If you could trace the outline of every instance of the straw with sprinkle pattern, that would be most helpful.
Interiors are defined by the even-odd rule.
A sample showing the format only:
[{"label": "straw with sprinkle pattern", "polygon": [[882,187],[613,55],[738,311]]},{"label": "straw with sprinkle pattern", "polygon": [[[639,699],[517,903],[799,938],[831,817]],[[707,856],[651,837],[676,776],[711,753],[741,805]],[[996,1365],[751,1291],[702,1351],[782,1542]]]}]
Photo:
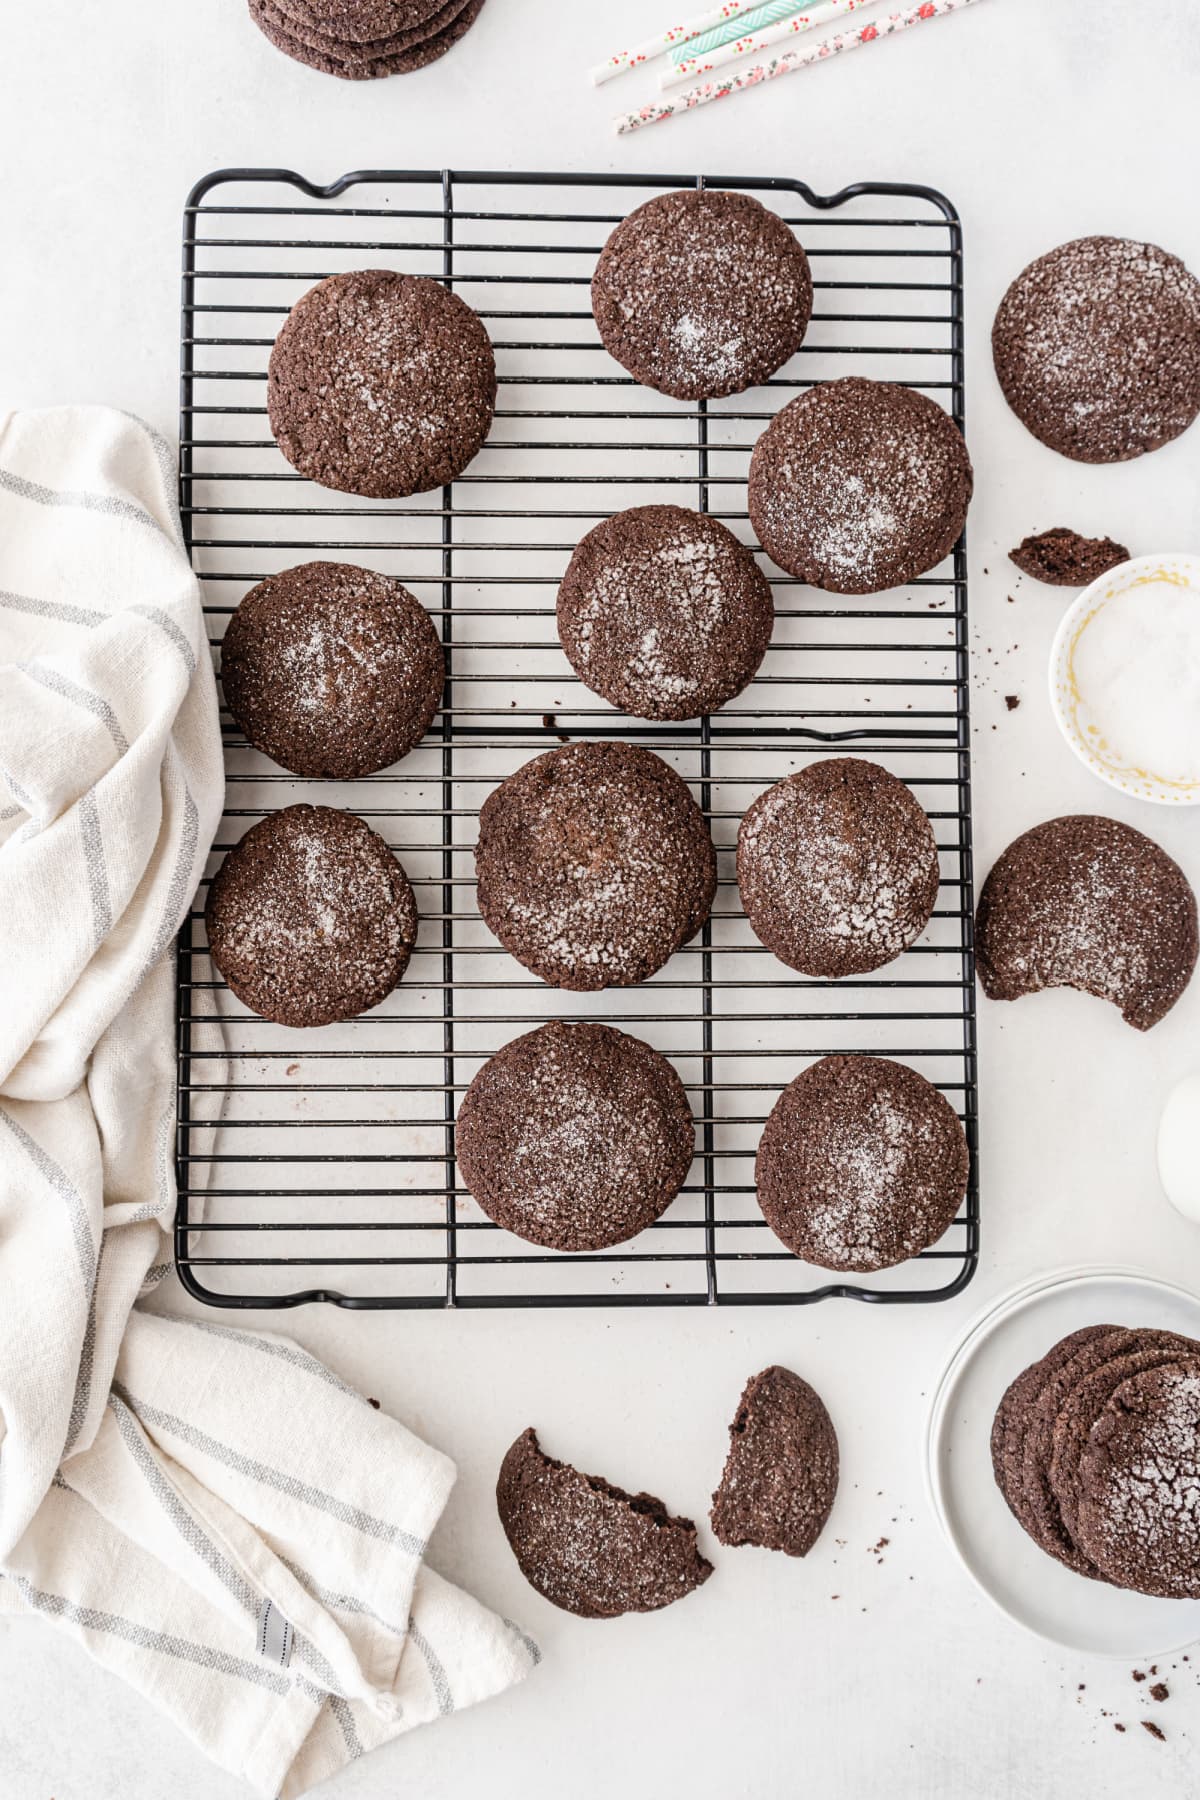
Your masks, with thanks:
[{"label": "straw with sprinkle pattern", "polygon": [[877,24],[866,25],[823,41],[819,45],[770,57],[750,67],[695,86],[674,99],[651,102],[639,110],[617,116],[613,125],[619,134],[630,133],[801,69],[975,4],[977,0],[926,0],[906,13],[892,13]]},{"label": "straw with sprinkle pattern", "polygon": [[707,31],[761,10],[765,0],[724,0],[724,4],[718,5],[689,22],[669,27],[632,49],[619,51],[591,71],[591,81],[597,86],[627,71],[666,54]]},{"label": "straw with sprinkle pattern", "polygon": [[721,34],[711,33],[683,46],[659,79],[660,89],[668,89],[698,77],[706,76],[746,55],[758,55],[791,37],[845,18],[864,5],[876,4],[878,0],[817,0],[816,4],[798,10],[789,0],[782,0],[782,4],[762,9],[760,14],[750,15]]}]

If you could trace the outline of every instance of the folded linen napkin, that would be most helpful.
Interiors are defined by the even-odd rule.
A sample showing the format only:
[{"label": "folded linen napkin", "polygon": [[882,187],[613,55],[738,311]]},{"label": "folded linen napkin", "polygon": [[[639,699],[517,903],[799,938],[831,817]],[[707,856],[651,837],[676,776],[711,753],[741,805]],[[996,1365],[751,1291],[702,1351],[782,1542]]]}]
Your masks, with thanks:
[{"label": "folded linen napkin", "polygon": [[139,421],[98,407],[0,415],[0,1610],[47,1617],[163,1709],[211,1757],[266,1795],[296,1796],[369,1748],[520,1681],[538,1655],[530,1640],[424,1566],[425,1545],[455,1478],[452,1464],[361,1398],[292,1341],[211,1320],[168,1319],[136,1308],[166,1272],[174,1186],[173,944],[222,811],[223,773],[216,698],[197,587],[181,543],[171,449]]}]

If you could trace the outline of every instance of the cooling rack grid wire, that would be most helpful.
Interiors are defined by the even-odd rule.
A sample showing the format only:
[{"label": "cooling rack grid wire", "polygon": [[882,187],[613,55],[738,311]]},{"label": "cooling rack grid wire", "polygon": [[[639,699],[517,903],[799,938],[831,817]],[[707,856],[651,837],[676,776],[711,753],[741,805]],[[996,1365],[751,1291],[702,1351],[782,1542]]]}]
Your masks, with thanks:
[{"label": "cooling rack grid wire", "polygon": [[[181,505],[215,650],[237,601],[261,577],[318,556],[363,563],[399,578],[429,607],[449,660],[444,708],[425,743],[391,771],[351,784],[301,782],[254,753],[225,720],[229,799],[219,838],[179,946],[177,1267],[188,1290],[215,1305],[277,1307],[323,1300],[354,1307],[790,1304],[837,1296],[896,1303],[945,1299],[970,1281],[978,1251],[978,1181],[945,1239],[920,1258],[868,1280],[834,1278],[791,1257],[764,1224],[754,1196],[753,1159],[763,1121],[784,1085],[816,1056],[837,1050],[896,1055],[941,1087],[964,1119],[975,1169],[977,1072],[974,997],[965,546],[919,583],[853,600],[806,589],[771,567],[779,616],[774,642],[755,684],[716,717],[689,725],[652,726],[616,714],[575,680],[556,640],[554,593],[576,541],[601,518],[626,506],[669,501],[712,512],[752,543],[745,496],[750,450],[770,417],[801,387],[853,372],[923,389],[964,420],[961,227],[949,202],[927,188],[864,183],[825,197],[790,179],[368,171],[319,187],[287,171],[232,170],[203,179],[186,204],[183,251]],[[647,985],[576,997],[543,987],[499,949],[475,911],[473,852],[479,806],[492,786],[537,753],[575,738],[622,738],[653,747],[684,775],[713,824],[721,881],[711,924]],[[489,1053],[550,1017],[605,1019],[650,1041],[680,1069],[697,1115],[697,1157],[684,1190],[657,1226],[605,1255],[566,1257],[539,1251],[491,1226],[457,1178],[452,1123],[463,1090]],[[295,475],[273,443],[264,414],[268,350],[291,305],[317,279],[357,267],[387,267],[441,278],[480,312],[497,347],[500,398],[490,444],[453,488],[393,504],[323,490]],[[803,349],[772,382],[727,400],[684,407],[630,381],[599,345],[587,292],[596,257],[613,224],[653,192],[698,185],[741,188],[782,213],[810,253],[816,313]],[[406,980],[376,1012],[344,1026],[292,1033],[249,1015],[221,982],[205,947],[206,885],[224,854],[262,814],[300,799],[348,807],[369,821],[401,855],[421,905],[420,939]],[[943,876],[935,919],[919,944],[877,975],[832,983],[798,977],[757,944],[739,908],[733,854],[739,818],[763,788],[815,758],[849,751],[874,758],[910,784],[936,826]]]}]

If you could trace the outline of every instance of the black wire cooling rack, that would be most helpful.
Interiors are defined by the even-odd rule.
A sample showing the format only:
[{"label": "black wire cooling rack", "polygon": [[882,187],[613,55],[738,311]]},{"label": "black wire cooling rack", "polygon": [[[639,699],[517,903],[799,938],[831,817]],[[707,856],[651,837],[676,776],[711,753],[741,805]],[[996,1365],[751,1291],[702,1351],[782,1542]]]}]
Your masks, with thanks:
[{"label": "black wire cooling rack", "polygon": [[[346,1026],[291,1033],[248,1014],[217,977],[203,938],[203,885],[179,943],[177,1266],[189,1292],[217,1306],[281,1307],[320,1300],[356,1307],[785,1304],[838,1296],[895,1303],[946,1299],[968,1283],[978,1256],[978,1181],[942,1244],[868,1283],[835,1280],[786,1253],[760,1217],[752,1163],[764,1118],[784,1085],[816,1056],[840,1050],[894,1055],[926,1074],[960,1110],[976,1162],[976,1089],[965,551],[912,586],[857,601],[809,591],[772,568],[780,617],[759,679],[721,714],[693,725],[652,726],[617,715],[576,682],[556,641],[554,591],[576,542],[600,518],[628,505],[670,500],[713,512],[750,540],[744,495],[750,450],[770,417],[800,387],[847,372],[896,380],[931,393],[963,424],[962,245],[956,212],[928,188],[863,182],[828,197],[790,179],[368,171],[319,187],[288,171],[228,170],[201,180],[186,204],[183,253],[181,503],[216,648],[235,604],[263,576],[316,556],[362,562],[404,580],[441,626],[449,670],[443,710],[426,743],[390,772],[355,784],[313,784],[285,775],[226,727],[228,805],[207,875],[256,818],[301,798],[346,806],[370,821],[400,853],[422,907],[419,944],[406,980],[382,1008]],[[475,911],[472,850],[481,800],[496,783],[538,752],[574,737],[623,738],[652,746],[685,775],[713,824],[722,879],[711,924],[647,985],[584,998],[542,987],[492,941]],[[674,1059],[694,1102],[699,1150],[686,1188],[656,1227],[606,1255],[566,1257],[538,1251],[490,1225],[456,1177],[453,1124],[459,1097],[486,1056],[545,1019],[587,1014],[631,1030]],[[377,265],[440,277],[479,310],[496,344],[501,392],[492,439],[462,480],[441,493],[387,505],[324,491],[294,474],[273,443],[264,417],[267,354],[288,309],[311,284],[334,272]],[[600,347],[587,292],[597,254],[613,225],[652,191],[707,184],[752,192],[788,219],[813,261],[817,310],[803,349],[774,381],[730,400],[683,407],[631,382]],[[910,784],[935,824],[943,862],[939,907],[923,941],[877,976],[833,983],[799,978],[758,945],[739,909],[732,856],[739,818],[762,789],[813,758],[849,750],[877,759]]]}]

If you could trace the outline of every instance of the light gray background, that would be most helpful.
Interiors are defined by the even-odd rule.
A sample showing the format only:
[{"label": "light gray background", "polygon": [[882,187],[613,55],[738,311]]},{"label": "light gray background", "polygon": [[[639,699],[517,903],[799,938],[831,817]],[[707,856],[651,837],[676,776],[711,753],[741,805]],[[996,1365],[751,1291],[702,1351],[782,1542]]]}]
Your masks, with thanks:
[{"label": "light gray background", "polygon": [[[438,1566],[535,1631],[545,1666],[517,1695],[417,1735],[352,1769],[331,1789],[343,1800],[573,1795],[852,1796],[887,1790],[911,1800],[1193,1793],[1200,1692],[1188,1666],[1173,1676],[1160,1745],[1134,1723],[1150,1706],[1126,1670],[1052,1653],[994,1614],[950,1558],[924,1500],[921,1449],[927,1396],[952,1345],[984,1302],[1039,1270],[1109,1260],[1200,1283],[1200,1238],[1165,1206],[1153,1172],[1154,1125],[1167,1086],[1196,1063],[1200,985],[1148,1039],[1093,1001],[1061,994],[982,1013],[984,1265],[969,1294],[947,1307],[875,1311],[833,1303],[795,1313],[343,1317],[325,1310],[292,1316],[289,1329],[460,1461],[461,1480],[434,1547]],[[650,89],[645,75],[591,93],[584,71],[605,52],[665,22],[666,0],[492,0],[472,36],[442,66],[403,80],[346,86],[288,64],[251,28],[241,0],[43,0],[4,9],[0,108],[0,405],[107,400],[175,428],[178,208],[196,175],[221,164],[292,165],[321,180],[360,165],[792,173],[825,190],[864,176],[941,185],[962,210],[967,241],[970,440],[979,480],[971,523],[980,868],[1020,829],[1058,812],[1101,808],[1152,830],[1200,881],[1200,816],[1139,809],[1096,785],[1057,738],[1045,699],[1045,662],[1064,597],[1015,579],[1003,552],[1028,531],[1058,523],[1114,534],[1138,553],[1200,544],[1200,431],[1130,468],[1076,468],[1034,444],[1005,410],[990,372],[986,331],[1002,287],[1031,256],[1070,236],[1101,230],[1155,238],[1200,268],[1196,120],[1200,18],[1193,0],[990,0],[968,14],[622,142],[609,135],[609,114]],[[702,1516],[742,1379],[777,1358],[818,1382],[842,1433],[845,1484],[829,1534],[805,1564],[727,1552],[704,1596],[658,1616],[595,1626],[552,1613],[524,1585],[504,1545],[489,1497],[496,1461],[519,1428],[537,1421],[559,1451]],[[207,1767],[170,1728],[43,1626],[0,1624],[0,1796],[14,1800],[234,1800],[246,1790]]]}]

